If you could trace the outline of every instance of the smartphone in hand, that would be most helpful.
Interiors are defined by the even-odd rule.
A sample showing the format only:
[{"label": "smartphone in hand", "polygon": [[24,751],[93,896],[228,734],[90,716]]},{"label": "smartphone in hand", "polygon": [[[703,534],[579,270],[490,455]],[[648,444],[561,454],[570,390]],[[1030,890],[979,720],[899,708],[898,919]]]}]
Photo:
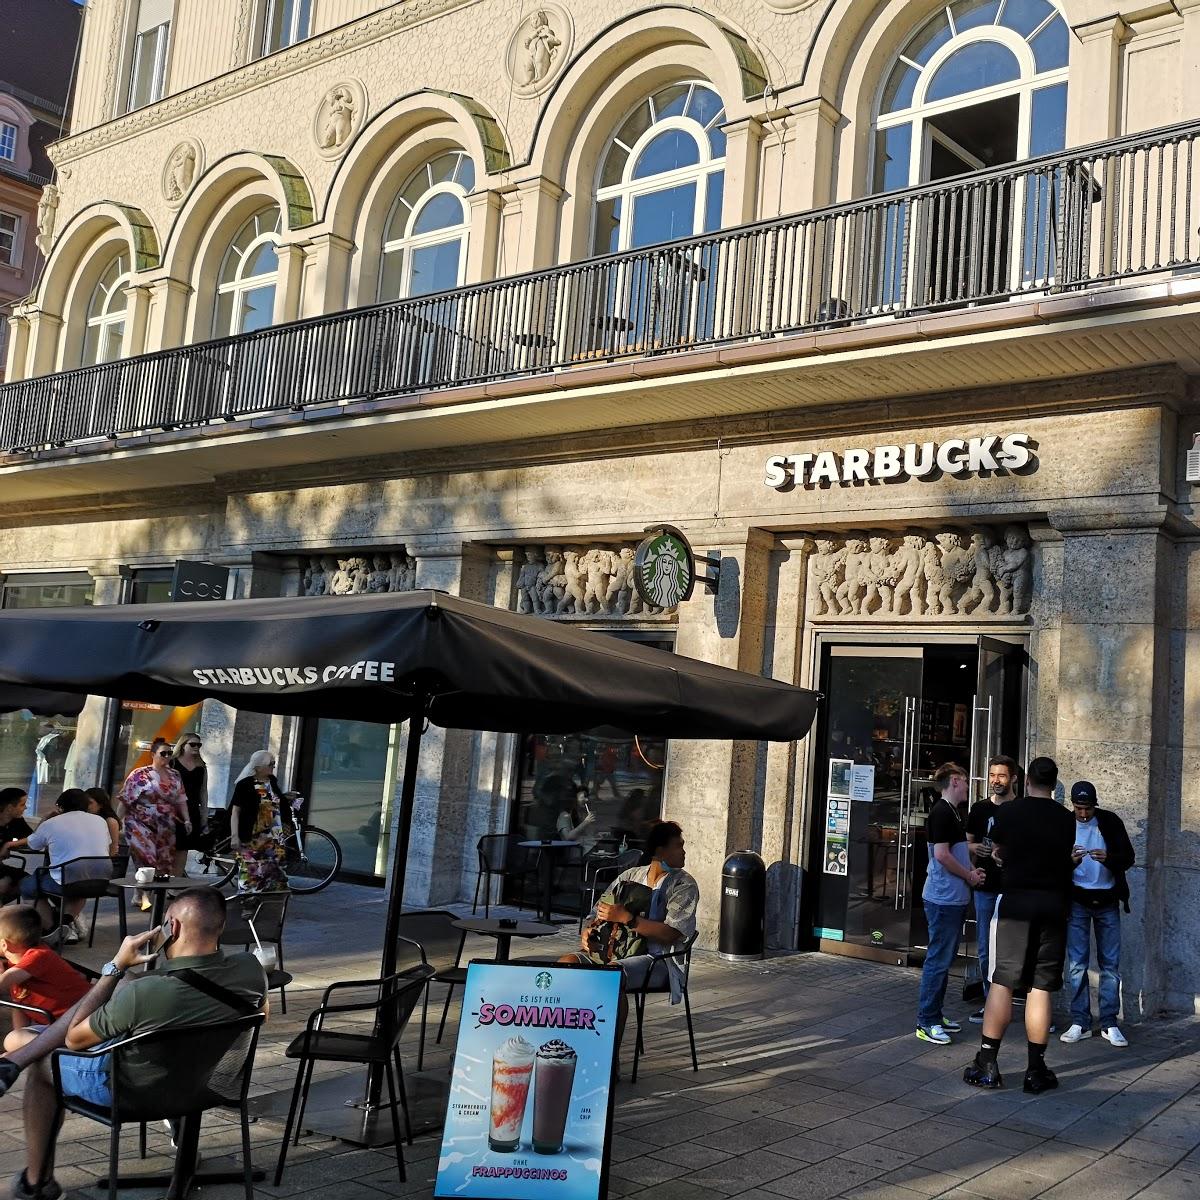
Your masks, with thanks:
[{"label": "smartphone in hand", "polygon": [[152,952],[156,955],[162,954],[173,942],[175,938],[171,922],[167,921],[156,931],[162,938],[154,948]]}]

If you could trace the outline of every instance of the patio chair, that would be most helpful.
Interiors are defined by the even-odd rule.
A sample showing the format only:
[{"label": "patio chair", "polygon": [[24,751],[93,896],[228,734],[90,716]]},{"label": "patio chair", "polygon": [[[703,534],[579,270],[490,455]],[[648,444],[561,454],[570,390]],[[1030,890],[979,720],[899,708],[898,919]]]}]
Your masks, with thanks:
[{"label": "patio chair", "polygon": [[[96,899],[108,896],[112,886],[114,860],[107,855],[81,857],[51,866],[38,866],[32,874],[38,891],[34,899],[47,901],[55,913],[56,929],[62,926],[65,901],[75,899]],[[59,883],[52,872],[58,874]]]},{"label": "patio chair", "polygon": [[[242,1142],[242,1179],[247,1200],[255,1200],[247,1102],[256,1047],[265,1015],[257,1013],[217,1023],[178,1026],[137,1034],[106,1047],[83,1051],[55,1050],[50,1059],[59,1118],[67,1111],[105,1125],[110,1129],[107,1189],[109,1200],[116,1200],[118,1187],[138,1186],[138,1177],[118,1179],[118,1165],[121,1127],[131,1123],[178,1122],[176,1176],[186,1184],[193,1174],[202,1113],[215,1108],[232,1108],[239,1112]],[[93,1059],[111,1055],[110,1083],[111,1103],[104,1107],[63,1092],[61,1067],[64,1056]]]},{"label": "patio chair", "polygon": [[423,1069],[423,1057],[428,1018],[428,990],[432,984],[447,984],[447,994],[437,1038],[440,1043],[453,989],[466,983],[466,968],[460,965],[467,932],[455,929],[452,924],[458,915],[447,910],[424,910],[401,914],[399,925],[401,933],[398,961],[417,961],[432,968],[423,996],[418,1061],[418,1070]]},{"label": "patio chair", "polygon": [[282,1014],[287,1012],[286,987],[292,983],[294,977],[284,968],[283,931],[291,896],[289,891],[263,893],[259,895],[243,895],[229,905],[227,924],[219,940],[221,946],[240,946],[246,951],[250,951],[258,944],[275,946],[277,964],[267,972],[268,991],[279,990]]},{"label": "patio chair", "polygon": [[579,901],[580,907],[579,930],[581,934],[584,919],[595,905],[598,897],[621,873],[639,865],[641,861],[642,851],[636,848],[630,848],[619,854],[612,860],[590,860],[591,865],[589,870],[589,859],[585,858],[582,864],[583,871],[579,885]]},{"label": "patio chair", "polygon": [[[110,882],[106,893],[96,896],[94,901],[87,946],[93,947],[97,920],[100,899],[111,898],[117,899],[120,936],[122,941],[128,934],[127,922],[126,889]],[[112,858],[112,879],[123,879],[128,872],[130,857],[129,849],[123,846],[119,848],[117,855]]]},{"label": "patio chair", "polygon": [[519,844],[525,838],[515,834],[490,834],[480,837],[477,846],[479,865],[472,909],[473,915],[477,910],[482,884],[486,918],[490,915],[490,889],[493,875],[505,879],[514,878],[521,880],[518,907],[525,908],[525,883],[529,877],[536,874],[538,868],[537,851]]},{"label": "patio chair", "polygon": [[[659,956],[663,961],[674,960],[682,964],[682,992],[693,1070],[698,1072],[698,1063],[689,997],[689,983],[692,948],[698,935],[694,932],[680,949]],[[644,1013],[646,997],[652,994],[670,994],[670,982],[651,986],[653,971],[649,971],[643,986],[632,992],[637,1024],[637,1032],[631,1076],[631,1082],[636,1082],[640,1057],[645,1053],[643,1034]]]},{"label": "patio chair", "polygon": [[[412,1144],[411,1122],[399,1046],[400,1038],[434,970],[427,964],[420,964],[381,979],[339,982],[326,987],[319,1007],[309,1016],[305,1030],[287,1046],[286,1056],[299,1062],[273,1186],[280,1187],[290,1141],[298,1145],[314,1064],[319,1061],[371,1065],[382,1069],[387,1083],[400,1184],[407,1182],[397,1103],[403,1108],[407,1141]],[[349,1028],[333,1029],[326,1027],[326,1019],[334,1015],[356,1014]],[[332,1003],[336,992],[338,1001],[347,999],[346,993],[359,993],[359,1001]]]}]

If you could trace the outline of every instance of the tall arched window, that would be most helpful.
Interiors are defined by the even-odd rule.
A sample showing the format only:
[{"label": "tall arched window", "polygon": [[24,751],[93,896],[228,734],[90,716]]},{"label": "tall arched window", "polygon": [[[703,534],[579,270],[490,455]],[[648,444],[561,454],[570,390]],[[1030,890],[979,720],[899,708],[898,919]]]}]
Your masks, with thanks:
[{"label": "tall arched window", "polygon": [[908,40],[882,84],[877,110],[873,187],[878,191],[927,182],[1063,149],[1065,142],[1068,28],[1051,0],[957,0],[940,9]]},{"label": "tall arched window", "polygon": [[110,263],[99,278],[88,303],[82,360],[84,366],[113,361],[121,356],[126,320],[126,285],[129,281],[130,260],[128,254],[120,253]]},{"label": "tall arched window", "polygon": [[469,221],[466,197],[475,187],[474,165],[466,153],[452,150],[433,159],[414,172],[399,193],[386,224],[382,247],[379,300],[390,300],[423,295],[455,288],[463,282]]},{"label": "tall arched window", "polygon": [[720,227],[726,139],[720,127],[725,118],[722,100],[706,82],[690,81],[667,86],[640,103],[620,126],[602,156],[595,195],[596,209],[592,251],[600,253],[631,249],[711,231]]},{"label": "tall arched window", "polygon": [[281,227],[281,215],[278,206],[269,205],[247,220],[234,238],[223,260],[219,276],[213,333],[217,337],[248,332],[268,327],[272,324],[278,269],[277,245]]}]

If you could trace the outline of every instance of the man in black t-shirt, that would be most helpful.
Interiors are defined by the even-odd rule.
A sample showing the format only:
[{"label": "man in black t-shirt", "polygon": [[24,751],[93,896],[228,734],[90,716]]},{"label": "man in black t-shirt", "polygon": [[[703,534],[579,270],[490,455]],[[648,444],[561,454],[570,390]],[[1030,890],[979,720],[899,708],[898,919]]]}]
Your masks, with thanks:
[{"label": "man in black t-shirt", "polygon": [[[0,790],[0,859],[6,858],[10,844],[28,836],[33,831],[22,816],[28,795],[23,788],[11,787]],[[5,902],[16,895],[26,874],[16,863],[2,862],[0,866],[0,902]]]},{"label": "man in black t-shirt", "polygon": [[[984,882],[974,890],[977,950],[985,1000],[989,987],[989,932],[998,897],[1002,890],[1002,869],[992,854],[992,826],[1002,804],[1013,799],[1018,767],[1012,758],[1002,755],[991,758],[988,765],[988,782],[989,798],[979,801],[970,811],[966,826],[967,839],[973,863],[984,871]],[[969,1015],[973,1024],[983,1024],[983,1008]]]},{"label": "man in black t-shirt", "polygon": [[1005,891],[999,896],[990,933],[990,989],[986,1003],[980,1051],[964,1073],[964,1081],[976,1087],[995,1088],[1003,1085],[997,1062],[998,1049],[1012,1016],[1013,991],[1019,989],[1028,991],[1025,1019],[1028,1043],[1028,1065],[1023,1084],[1025,1092],[1036,1094],[1057,1086],[1057,1078],[1044,1062],[1051,1020],[1051,996],[1062,986],[1067,924],[1072,882],[1075,823],[1072,814],[1053,800],[1059,772],[1052,759],[1041,757],[1028,764],[1025,797],[1006,802],[994,820],[992,829],[993,855],[1003,866]]}]

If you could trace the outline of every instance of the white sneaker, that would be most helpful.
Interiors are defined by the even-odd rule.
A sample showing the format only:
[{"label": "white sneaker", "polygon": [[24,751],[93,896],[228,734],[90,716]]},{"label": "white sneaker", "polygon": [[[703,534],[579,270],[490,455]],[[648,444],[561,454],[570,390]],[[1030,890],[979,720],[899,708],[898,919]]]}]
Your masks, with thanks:
[{"label": "white sneaker", "polygon": [[77,917],[71,921],[71,927],[78,939],[83,940],[88,936],[87,931],[81,919]]},{"label": "white sneaker", "polygon": [[1086,1029],[1079,1024],[1073,1024],[1061,1036],[1060,1040],[1064,1043],[1072,1044],[1091,1037],[1093,1032],[1090,1027]]},{"label": "white sneaker", "polygon": [[916,1035],[918,1039],[942,1045],[950,1044],[952,1040],[949,1034],[940,1023],[929,1026],[917,1026]]},{"label": "white sneaker", "polygon": [[1101,1036],[1115,1047],[1123,1048],[1128,1046],[1128,1041],[1118,1026],[1114,1025],[1101,1030]]},{"label": "white sneaker", "polygon": [[82,940],[79,934],[75,930],[73,925],[65,923],[59,927],[61,945],[70,945],[77,944]]}]

